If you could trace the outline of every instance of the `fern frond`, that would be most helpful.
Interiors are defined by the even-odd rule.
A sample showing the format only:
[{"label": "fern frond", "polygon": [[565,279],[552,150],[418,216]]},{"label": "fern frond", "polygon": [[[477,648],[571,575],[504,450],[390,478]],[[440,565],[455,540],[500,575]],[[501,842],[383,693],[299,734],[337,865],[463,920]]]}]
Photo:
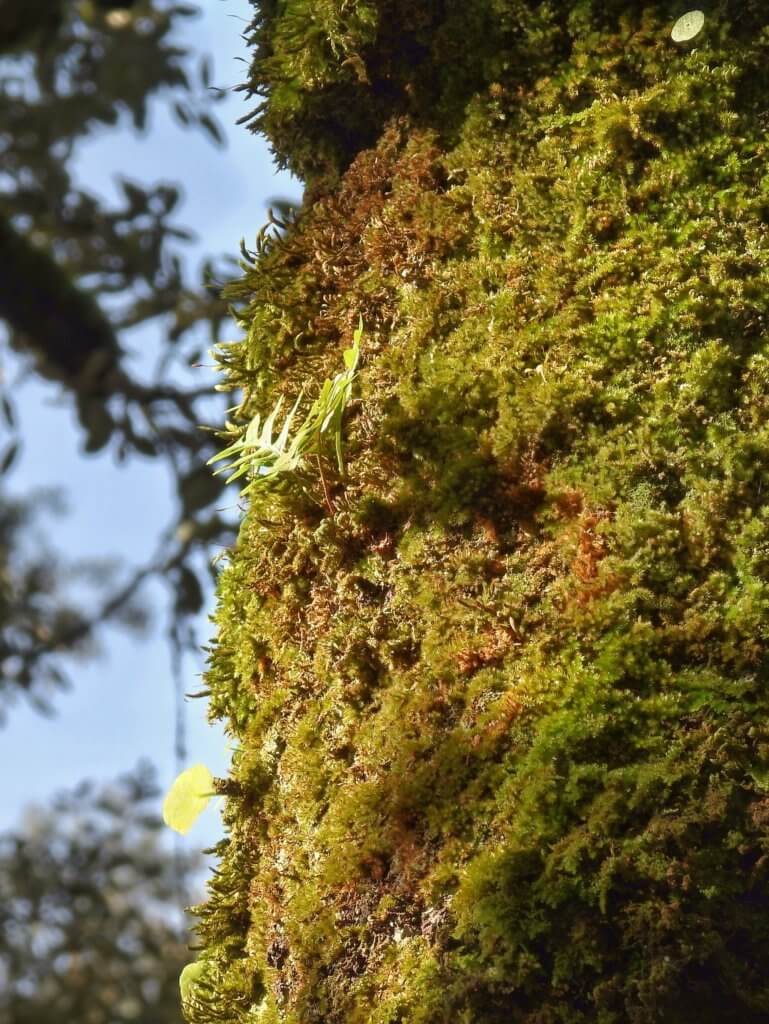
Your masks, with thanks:
[{"label": "fern frond", "polygon": [[248,482],[241,492],[242,496],[274,483],[277,477],[303,469],[307,456],[320,455],[327,435],[332,434],[339,472],[344,473],[342,437],[342,422],[345,409],[350,399],[359,361],[363,324],[361,318],[354,334],[352,347],[343,353],[345,370],[324,382],[319,395],[289,442],[292,426],[303,396],[302,390],[284,421],[277,437],[273,438],[273,433],[283,402],[282,395],[263,423],[260,414],[256,414],[240,438],[209,460],[209,464],[225,460],[231,461],[215,470],[214,474],[229,473],[226,483],[248,476]]}]

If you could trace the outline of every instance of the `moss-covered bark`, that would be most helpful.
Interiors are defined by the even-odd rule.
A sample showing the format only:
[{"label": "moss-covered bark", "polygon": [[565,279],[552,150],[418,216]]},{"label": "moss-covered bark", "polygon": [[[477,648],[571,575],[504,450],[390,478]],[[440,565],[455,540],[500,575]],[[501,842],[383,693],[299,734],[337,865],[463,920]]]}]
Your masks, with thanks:
[{"label": "moss-covered bark", "polygon": [[258,119],[284,162],[309,177],[307,200],[298,220],[248,267],[236,293],[248,301],[246,341],[223,352],[231,385],[245,387],[244,418],[336,372],[360,314],[366,327],[356,397],[345,419],[347,477],[323,465],[330,504],[317,474],[251,504],[223,577],[208,679],[213,710],[237,739],[226,816],[230,828],[200,927],[213,995],[191,1012],[191,1019],[296,1024],[625,1024],[769,1021],[769,342],[769,12],[762,2],[715,3],[694,46],[675,46],[670,28],[685,6],[611,0],[286,0],[264,0],[256,24],[252,88],[266,97]]}]

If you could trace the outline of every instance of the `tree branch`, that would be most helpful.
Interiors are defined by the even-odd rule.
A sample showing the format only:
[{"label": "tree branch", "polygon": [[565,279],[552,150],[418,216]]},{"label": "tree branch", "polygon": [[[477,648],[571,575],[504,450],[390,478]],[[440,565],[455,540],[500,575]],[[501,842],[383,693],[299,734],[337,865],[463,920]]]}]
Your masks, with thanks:
[{"label": "tree branch", "polygon": [[4,269],[0,278],[0,315],[37,355],[39,372],[46,377],[59,380],[81,392],[100,391],[106,378],[117,365],[122,352],[111,324],[94,299],[72,282],[70,277],[49,254],[23,237],[6,218],[0,216],[0,265]]}]

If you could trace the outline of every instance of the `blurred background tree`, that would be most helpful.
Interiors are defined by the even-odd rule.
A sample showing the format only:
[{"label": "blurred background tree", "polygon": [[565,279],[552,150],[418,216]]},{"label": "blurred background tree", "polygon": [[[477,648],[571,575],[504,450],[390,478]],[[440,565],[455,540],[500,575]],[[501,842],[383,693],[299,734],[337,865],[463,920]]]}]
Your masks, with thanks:
[{"label": "blurred background tree", "polygon": [[[62,655],[90,651],[105,621],[140,627],[145,617],[138,591],[149,577],[160,578],[169,588],[172,611],[170,635],[177,650],[192,642],[189,621],[201,609],[211,546],[227,542],[231,526],[215,508],[222,489],[204,465],[214,446],[199,424],[221,420],[221,406],[212,406],[212,382],[194,373],[206,344],[204,328],[213,339],[228,311],[219,284],[233,273],[232,263],[208,261],[199,281],[191,281],[182,256],[194,236],[173,219],[180,196],[179,184],[119,179],[121,199],[116,205],[85,189],[72,170],[81,144],[111,128],[144,131],[152,102],[169,106],[180,125],[203,132],[217,146],[224,138],[212,111],[223,92],[212,87],[210,60],[178,44],[178,27],[198,12],[194,6],[162,0],[4,0],[0,13],[0,471],[0,712],[20,692],[45,709],[53,692],[66,681]],[[17,464],[22,447],[17,405],[20,385],[32,375],[53,381],[76,411],[85,453],[110,452],[122,463],[137,458],[163,461],[173,477],[179,515],[158,540],[157,556],[117,582],[116,565],[101,561],[72,566],[56,551],[37,495],[10,498],[2,481]]]},{"label": "blurred background tree", "polygon": [[178,974],[191,957],[186,948],[186,928],[179,906],[190,899],[189,884],[196,861],[187,857],[170,858],[161,841],[162,824],[153,812],[158,798],[153,771],[146,765],[100,788],[88,783],[55,799],[49,807],[31,810],[18,830],[0,835],[0,1024],[181,1024]]},{"label": "blurred background tree", "polygon": [[[221,286],[238,272],[233,259],[209,259],[192,271],[195,236],[177,220],[183,188],[162,164],[142,176],[127,160],[111,199],[98,192],[82,172],[82,152],[113,137],[118,155],[127,133],[146,135],[151,121],[170,113],[178,126],[221,146],[225,139],[214,112],[225,93],[212,85],[212,60],[185,41],[185,27],[199,7],[162,0],[0,0],[0,725],[18,696],[45,712],[72,676],[71,657],[94,653],[109,623],[140,630],[154,614],[144,585],[158,579],[167,588],[169,632],[176,666],[181,650],[199,645],[191,630],[212,582],[211,555],[231,539],[235,510],[221,512],[221,485],[204,465],[217,443],[200,425],[221,422],[224,399],[200,361],[230,314]],[[110,785],[83,784],[23,818],[0,838],[0,1024],[180,1023],[178,972],[192,958],[183,908],[193,900],[198,860],[170,852],[156,814],[160,798],[152,770],[146,766]],[[24,470],[37,441],[30,429],[30,393],[34,404],[42,394],[71,412],[84,457],[95,462],[97,485],[109,461],[126,465],[129,478],[138,463],[164,467],[175,496],[173,515],[164,525],[157,508],[142,509],[142,527],[157,533],[153,551],[145,561],[82,557],[62,541],[57,521],[77,487],[33,489]],[[60,436],[51,436],[47,445],[53,479],[59,466]],[[177,703],[176,762],[184,753],[181,706]],[[112,711],[115,747],[127,727]],[[7,765],[16,779],[23,770],[6,748]],[[94,498],[110,517],[110,494]],[[117,685],[105,695],[118,706]],[[108,770],[87,759],[88,772]],[[177,678],[177,701],[185,688]]]}]

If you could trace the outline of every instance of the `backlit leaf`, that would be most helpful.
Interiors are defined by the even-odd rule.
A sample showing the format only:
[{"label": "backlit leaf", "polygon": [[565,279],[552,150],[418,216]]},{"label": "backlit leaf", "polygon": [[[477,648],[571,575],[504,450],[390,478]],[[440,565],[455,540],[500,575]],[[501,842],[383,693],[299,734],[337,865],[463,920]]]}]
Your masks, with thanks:
[{"label": "backlit leaf", "polygon": [[187,833],[215,794],[213,790],[213,778],[208,768],[202,764],[197,764],[183,771],[173,783],[165,799],[163,806],[163,819],[168,826],[182,834]]},{"label": "backlit leaf", "polygon": [[705,20],[704,12],[700,10],[692,10],[681,16],[676,22],[672,29],[671,36],[674,42],[686,42],[697,36],[704,26]]}]

